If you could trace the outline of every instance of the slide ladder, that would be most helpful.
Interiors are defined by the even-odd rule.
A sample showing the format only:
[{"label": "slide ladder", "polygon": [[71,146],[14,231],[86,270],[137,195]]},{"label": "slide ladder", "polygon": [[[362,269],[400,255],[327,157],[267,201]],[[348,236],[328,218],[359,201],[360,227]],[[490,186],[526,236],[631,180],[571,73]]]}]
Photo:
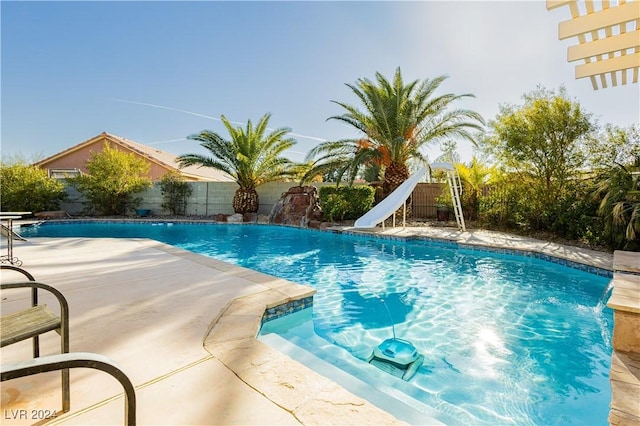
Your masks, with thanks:
[{"label": "slide ladder", "polygon": [[[393,227],[395,227],[395,213],[400,207],[404,207],[403,228],[406,224],[406,201],[411,195],[415,187],[426,172],[426,167],[422,167],[420,170],[412,175],[395,190],[368,212],[355,221],[354,228],[374,228],[381,222],[384,229],[384,221],[389,217],[394,215]],[[466,227],[463,215],[460,196],[462,189],[461,180],[459,174],[452,163],[434,163],[430,165],[432,170],[444,170],[451,195],[457,224],[462,231],[466,231]]]},{"label": "slide ladder", "polygon": [[452,163],[434,163],[430,165],[432,170],[444,170],[452,199],[454,212],[457,224],[462,231],[466,231],[466,227],[461,204],[461,199],[462,185],[460,176],[457,170]]}]

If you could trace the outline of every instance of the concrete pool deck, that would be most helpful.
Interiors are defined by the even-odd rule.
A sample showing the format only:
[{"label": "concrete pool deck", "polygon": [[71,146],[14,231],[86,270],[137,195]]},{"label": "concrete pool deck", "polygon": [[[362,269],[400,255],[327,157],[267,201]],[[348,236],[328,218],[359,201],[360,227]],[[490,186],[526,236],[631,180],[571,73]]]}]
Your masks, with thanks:
[{"label": "concrete pool deck", "polygon": [[[69,301],[71,350],[100,353],[114,360],[128,375],[136,388],[138,424],[256,424],[402,424],[396,418],[320,375],[255,339],[264,309],[314,294],[311,288],[178,249],[154,241],[141,239],[35,238],[14,245],[15,254],[38,280],[53,285],[63,292]],[[106,374],[92,370],[75,369],[71,371],[71,411],[51,420],[47,424],[122,424],[124,413],[122,391],[117,382]],[[611,270],[613,255],[504,234],[485,231],[460,232],[447,228],[388,228],[374,231],[390,237],[422,236],[520,250],[532,250]],[[40,421],[31,417],[32,410],[61,410],[59,373],[48,373],[2,383],[2,424],[34,424]],[[26,341],[2,348],[2,363],[31,358],[31,341]],[[2,314],[9,313],[24,307],[28,300],[28,292],[13,291],[2,294]],[[54,332],[41,337],[43,355],[57,353],[60,339]],[[436,420],[425,418],[425,424],[436,424]],[[57,303],[47,300],[51,308]]]}]

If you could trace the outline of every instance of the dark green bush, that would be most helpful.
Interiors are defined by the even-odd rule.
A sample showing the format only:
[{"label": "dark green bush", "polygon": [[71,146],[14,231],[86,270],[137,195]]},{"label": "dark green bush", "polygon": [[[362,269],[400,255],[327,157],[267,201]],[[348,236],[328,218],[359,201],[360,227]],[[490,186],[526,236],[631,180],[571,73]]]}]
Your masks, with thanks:
[{"label": "dark green bush", "polygon": [[502,228],[514,228],[523,222],[523,216],[521,206],[523,201],[521,195],[520,189],[508,178],[503,178],[488,188],[485,195],[479,198],[479,219],[481,223]]},{"label": "dark green bush", "polygon": [[182,177],[178,172],[169,172],[163,176],[159,184],[161,189],[161,193],[163,197],[163,202],[161,207],[169,211],[173,215],[184,215],[186,209],[187,199],[192,193],[192,188]]},{"label": "dark green bush", "polygon": [[329,221],[340,220],[353,220],[358,218],[364,214],[372,208],[375,191],[373,187],[361,185],[363,186],[346,186],[342,187],[328,186],[320,187],[319,194],[324,219]]},{"label": "dark green bush", "polygon": [[604,229],[604,221],[597,215],[598,204],[590,195],[594,190],[592,182],[585,181],[577,183],[577,186],[567,189],[567,193],[562,197],[558,201],[550,210],[551,219],[549,230],[555,234],[567,239],[580,240],[595,244],[605,243],[602,237]]}]

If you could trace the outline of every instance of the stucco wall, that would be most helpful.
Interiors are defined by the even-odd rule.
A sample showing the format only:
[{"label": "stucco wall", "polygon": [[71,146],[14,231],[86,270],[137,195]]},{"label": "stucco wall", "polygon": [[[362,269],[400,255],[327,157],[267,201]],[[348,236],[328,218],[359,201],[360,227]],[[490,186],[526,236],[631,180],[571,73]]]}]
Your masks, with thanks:
[{"label": "stucco wall", "polygon": [[[104,146],[105,140],[101,139],[89,145],[81,147],[62,156],[51,160],[39,166],[45,169],[76,168],[80,169],[83,173],[88,173],[86,166],[86,162],[91,158],[93,153],[102,152]],[[150,166],[149,171],[147,176],[153,181],[159,180],[167,173],[168,169],[158,164],[151,162],[146,158],[130,150],[123,148],[111,142],[110,147],[126,153],[132,153],[138,157],[144,159]]]}]

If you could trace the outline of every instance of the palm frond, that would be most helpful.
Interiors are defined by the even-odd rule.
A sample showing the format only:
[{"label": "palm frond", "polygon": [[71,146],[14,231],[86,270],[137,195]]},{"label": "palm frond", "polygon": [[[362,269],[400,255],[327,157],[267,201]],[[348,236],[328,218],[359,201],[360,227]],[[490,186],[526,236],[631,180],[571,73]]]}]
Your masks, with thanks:
[{"label": "palm frond", "polygon": [[246,126],[233,126],[224,115],[220,117],[231,138],[226,139],[214,132],[205,130],[188,138],[200,142],[201,146],[211,153],[211,157],[195,154],[189,154],[181,155],[178,159],[181,166],[197,165],[203,167],[211,167],[229,174],[244,189],[254,189],[259,185],[291,175],[291,170],[294,164],[289,160],[282,156],[283,152],[296,144],[295,139],[285,137],[290,130],[286,128],[279,128],[267,134],[268,124],[271,114],[265,114],[254,127],[253,121],[248,120]]},{"label": "palm frond", "polygon": [[[400,68],[397,68],[391,81],[377,71],[374,81],[366,78],[359,78],[355,84],[346,84],[359,101],[359,106],[344,102],[332,101],[343,108],[344,114],[332,116],[327,120],[338,120],[355,129],[363,135],[359,138],[322,143],[309,152],[307,159],[316,159],[327,164],[332,164],[333,160],[339,158],[341,162],[350,159],[354,163],[347,168],[351,172],[375,160],[385,167],[391,164],[405,165],[412,159],[424,160],[423,147],[450,138],[459,138],[469,140],[475,143],[475,132],[483,130],[484,121],[478,113],[464,109],[451,109],[452,104],[464,98],[474,96],[470,94],[455,95],[450,93],[441,95],[434,94],[448,76],[439,76],[431,80],[404,82]],[[366,140],[371,146],[366,149],[357,145],[357,140]]]}]

